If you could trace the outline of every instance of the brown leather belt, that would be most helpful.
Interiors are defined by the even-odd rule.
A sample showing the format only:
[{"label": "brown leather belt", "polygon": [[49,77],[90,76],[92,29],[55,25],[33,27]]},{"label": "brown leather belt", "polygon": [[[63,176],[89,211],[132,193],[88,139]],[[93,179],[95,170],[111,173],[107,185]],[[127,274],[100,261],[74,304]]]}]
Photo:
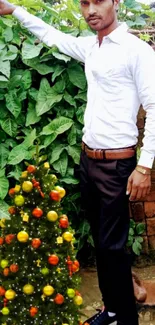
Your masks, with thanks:
[{"label": "brown leather belt", "polygon": [[115,149],[92,149],[87,146],[83,141],[82,143],[82,150],[85,151],[86,155],[90,158],[95,159],[106,159],[113,160],[130,158],[134,156],[136,152],[136,146],[128,147],[129,148]]}]

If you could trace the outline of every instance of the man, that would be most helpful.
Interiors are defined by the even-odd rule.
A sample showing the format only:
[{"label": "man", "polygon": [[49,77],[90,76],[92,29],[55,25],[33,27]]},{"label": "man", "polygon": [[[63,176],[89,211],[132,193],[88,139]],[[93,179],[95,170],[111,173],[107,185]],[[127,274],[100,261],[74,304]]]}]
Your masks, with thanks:
[{"label": "man", "polygon": [[[155,153],[155,55],[150,46],[127,32],[126,24],[119,25],[117,19],[118,0],[81,0],[81,8],[83,16],[90,27],[97,32],[97,36],[78,38],[62,33],[30,14],[22,8],[14,6],[1,0],[0,5],[0,15],[12,14],[27,28],[42,41],[49,46],[56,45],[60,51],[72,57],[85,63],[85,71],[88,83],[88,97],[84,120],[82,151],[80,165],[82,199],[85,205],[91,226],[96,249],[96,255],[99,284],[106,310],[91,318],[90,324],[97,325],[105,325],[110,324],[116,319],[118,325],[138,325],[138,320],[132,282],[131,269],[125,249],[129,227],[129,221],[128,200],[137,200],[147,195],[150,190],[150,173]],[[135,149],[138,133],[136,123],[138,110],[141,103],[147,114],[143,146],[138,164],[136,166],[136,153]]]}]

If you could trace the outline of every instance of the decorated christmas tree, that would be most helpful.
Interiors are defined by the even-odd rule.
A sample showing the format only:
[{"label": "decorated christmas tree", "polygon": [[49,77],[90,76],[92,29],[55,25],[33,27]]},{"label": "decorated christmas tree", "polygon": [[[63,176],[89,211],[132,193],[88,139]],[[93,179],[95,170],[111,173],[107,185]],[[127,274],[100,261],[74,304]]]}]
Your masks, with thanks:
[{"label": "decorated christmas tree", "polygon": [[19,184],[9,190],[9,194],[12,200],[12,206],[9,207],[10,219],[1,222],[0,235],[0,324],[7,325],[42,325],[64,325],[79,324],[79,310],[82,304],[82,298],[78,290],[79,282],[79,277],[78,273],[79,267],[74,248],[74,232],[69,223],[67,215],[64,214],[61,206],[61,201],[65,194],[65,189],[58,185],[57,177],[51,173],[49,164],[46,162],[41,166],[28,165],[27,170],[22,173]]}]

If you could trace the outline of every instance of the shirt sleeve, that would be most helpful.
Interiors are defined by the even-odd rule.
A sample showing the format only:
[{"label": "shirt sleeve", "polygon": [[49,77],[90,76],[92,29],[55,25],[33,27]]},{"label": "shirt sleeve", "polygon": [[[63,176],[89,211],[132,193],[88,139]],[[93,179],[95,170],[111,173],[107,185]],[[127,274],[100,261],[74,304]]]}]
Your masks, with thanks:
[{"label": "shirt sleeve", "polygon": [[64,33],[47,24],[39,18],[29,13],[24,9],[21,7],[17,6],[13,13],[13,16],[17,18],[22,24],[22,25],[35,35],[37,38],[48,46],[54,46],[58,47],[59,51],[73,58],[82,62],[85,62],[86,43],[87,43],[86,37],[75,37]]},{"label": "shirt sleeve", "polygon": [[146,118],[144,134],[143,143],[141,150],[140,158],[137,164],[145,167],[152,168],[153,163],[155,155],[155,53],[151,47],[147,43],[143,42],[141,47],[140,45],[137,52],[132,58],[131,65],[133,76],[137,89],[140,101],[143,107],[146,112]]}]

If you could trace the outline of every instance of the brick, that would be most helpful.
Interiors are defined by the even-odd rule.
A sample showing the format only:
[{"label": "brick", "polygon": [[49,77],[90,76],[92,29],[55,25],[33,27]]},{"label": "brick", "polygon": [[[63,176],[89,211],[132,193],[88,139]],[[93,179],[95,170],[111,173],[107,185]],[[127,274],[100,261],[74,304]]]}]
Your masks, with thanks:
[{"label": "brick", "polygon": [[138,129],[144,129],[144,118],[139,118],[137,121],[137,125]]},{"label": "brick", "polygon": [[147,254],[148,254],[149,251],[148,238],[147,236],[143,236],[142,249],[142,253]]},{"label": "brick", "polygon": [[150,192],[150,194],[145,197],[140,199],[139,201],[142,201],[140,202],[144,201],[151,202],[155,201],[155,190],[154,190]]},{"label": "brick", "polygon": [[144,135],[144,129],[139,129],[138,142],[138,146],[141,147],[142,147],[143,143],[142,142]]},{"label": "brick", "polygon": [[155,170],[153,169],[152,168],[151,177],[152,181],[155,181]]},{"label": "brick", "polygon": [[155,217],[151,218],[146,220],[147,230],[147,235],[150,236],[154,236],[155,234]]},{"label": "brick", "polygon": [[138,202],[134,203],[131,203],[131,205],[132,215],[135,221],[143,221],[145,218],[144,210],[144,206],[142,202]]},{"label": "brick", "polygon": [[153,236],[149,236],[148,239],[149,247],[151,250],[155,250],[155,235]]},{"label": "brick", "polygon": [[147,218],[153,218],[151,217],[155,216],[155,202],[144,202],[144,208],[145,214]]}]

